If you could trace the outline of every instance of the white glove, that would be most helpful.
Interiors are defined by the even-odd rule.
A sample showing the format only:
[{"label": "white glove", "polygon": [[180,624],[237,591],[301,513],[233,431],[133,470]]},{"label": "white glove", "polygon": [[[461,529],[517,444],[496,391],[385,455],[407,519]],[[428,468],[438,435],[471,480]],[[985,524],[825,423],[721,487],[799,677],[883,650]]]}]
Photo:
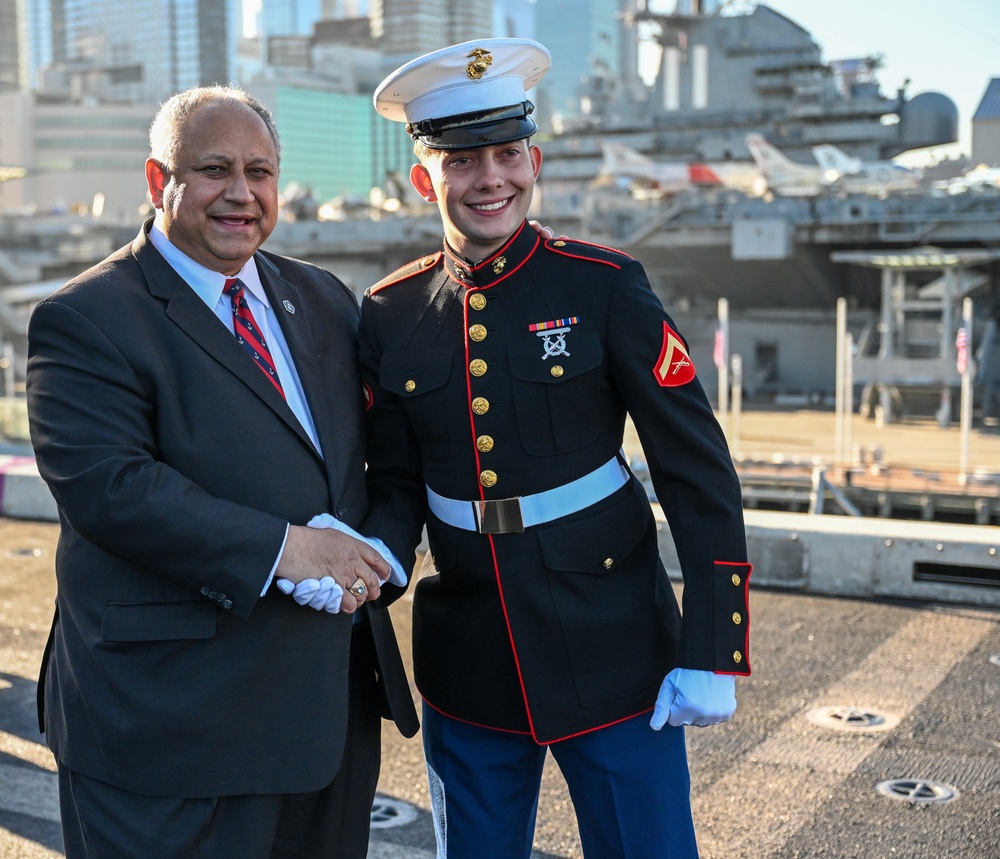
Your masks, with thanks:
[{"label": "white glove", "polygon": [[[293,597],[298,604],[331,613],[339,613],[344,590],[332,577],[326,576],[319,580],[314,578],[306,579],[296,584],[286,579],[278,578],[275,583],[282,592]],[[366,543],[379,552],[392,568],[387,581],[405,587],[408,578],[403,571],[400,563],[379,538],[366,538],[327,512],[314,517],[307,523],[308,527],[319,528],[329,528],[340,531]]]},{"label": "white glove", "polygon": [[276,583],[278,588],[287,595],[291,595],[299,605],[308,606],[316,610],[324,610],[330,613],[337,613],[341,605],[343,594],[343,589],[332,577],[326,576],[321,579],[307,579],[294,585],[288,579],[278,578]]},{"label": "white glove", "polygon": [[737,704],[735,693],[735,676],[707,671],[682,668],[675,668],[664,679],[658,694],[650,724],[655,731],[667,724],[674,726],[690,725],[697,726],[709,726],[729,720],[735,712]]},{"label": "white glove", "polygon": [[315,528],[330,528],[340,531],[366,543],[380,553],[390,566],[391,570],[389,577],[386,581],[404,588],[407,583],[408,578],[398,560],[381,539],[365,537],[352,528],[328,513],[323,513],[312,518],[306,525]]}]

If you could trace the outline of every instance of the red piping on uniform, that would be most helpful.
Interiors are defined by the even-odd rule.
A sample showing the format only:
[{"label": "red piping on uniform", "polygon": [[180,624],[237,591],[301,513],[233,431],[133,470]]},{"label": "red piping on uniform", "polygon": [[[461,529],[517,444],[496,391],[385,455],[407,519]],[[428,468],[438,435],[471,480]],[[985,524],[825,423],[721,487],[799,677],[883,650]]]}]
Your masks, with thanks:
[{"label": "red piping on uniform", "polygon": [[531,736],[533,740],[540,745],[547,745],[572,739],[619,724],[642,715],[653,712],[653,708],[647,708],[632,715],[582,731],[552,740],[539,741],[532,732],[509,729],[492,726],[457,717],[436,706],[421,694],[421,701],[436,712],[449,719],[478,728],[521,736]]},{"label": "red piping on uniform", "polygon": [[637,717],[646,713],[652,712],[654,708],[648,708],[633,714],[614,721],[591,728],[553,740],[548,741],[540,744],[547,745],[552,743],[565,741],[616,725]]},{"label": "red piping on uniform", "polygon": [[522,693],[522,697],[531,735],[537,741],[534,725],[517,650],[511,628],[502,585],[500,575],[494,540],[494,535],[488,535],[494,566],[498,591],[508,632],[508,636]]},{"label": "red piping on uniform", "polygon": [[[537,249],[541,241],[540,237],[536,234],[535,243],[531,250],[526,253],[524,257],[518,264],[489,284],[471,287],[477,289],[487,289],[506,279],[525,265]],[[520,232],[519,229],[504,246],[487,259],[476,266],[470,268],[470,272],[475,272],[492,263],[505,249],[511,245]],[[446,249],[447,254],[456,264],[463,263],[458,259]],[[465,284],[453,277],[456,282]]]},{"label": "red piping on uniform", "polygon": [[[491,255],[488,259],[484,260],[477,265],[470,267],[470,271],[475,271],[483,267],[494,259],[498,255],[504,252],[514,241],[519,235],[524,226],[523,221],[518,230],[510,236],[503,246]],[[465,262],[456,258],[447,244],[445,244],[445,252],[450,258],[456,262]]]},{"label": "red piping on uniform", "polygon": [[[497,278],[490,286],[493,286],[508,278],[524,266],[537,249],[540,242],[540,238],[536,236],[535,244],[532,248],[517,265]],[[492,262],[496,255],[488,261],[488,262]]]},{"label": "red piping on uniform", "polygon": [[520,731],[509,729],[499,728],[460,718],[446,712],[429,701],[425,696],[421,695],[422,701],[429,707],[441,715],[458,722],[483,729],[496,731],[523,736],[531,736],[530,731]]},{"label": "red piping on uniform", "polygon": [[[595,262],[607,265],[616,269],[616,270],[620,270],[621,266],[619,264],[606,260],[602,260],[576,254],[569,253],[560,249],[554,248],[549,245],[546,245],[547,249],[551,250],[551,251],[569,258],[578,259],[590,262]],[[604,248],[607,250],[614,250],[609,248]],[[602,246],[594,246],[598,247]]]},{"label": "red piping on uniform", "polygon": [[603,250],[609,251],[613,253],[628,257],[630,259],[635,259],[625,252],[619,249],[590,242],[583,240],[572,240],[577,244],[593,247]]},{"label": "red piping on uniform", "polygon": [[[370,289],[370,294],[373,295],[384,288],[404,281],[419,274],[426,272],[432,266],[422,266],[403,277],[394,280],[396,274],[413,265],[415,261],[411,261],[388,276],[381,282]],[[433,255],[435,266],[439,262],[443,252],[439,251]],[[429,255],[420,259],[429,259]]]},{"label": "red piping on uniform", "polygon": [[[465,330],[463,337],[465,357],[465,372],[467,384],[467,401],[469,405],[470,425],[476,472],[476,482],[479,487],[480,500],[485,500],[484,487],[479,479],[482,469],[480,453],[476,444],[477,431],[475,424],[475,414],[471,407],[472,398],[469,345],[468,330],[468,302],[469,294],[467,290],[463,303],[463,319]],[[488,535],[494,567],[496,583],[510,643],[526,713],[532,737],[536,736],[522,673],[507,610],[494,543],[493,535]]]}]

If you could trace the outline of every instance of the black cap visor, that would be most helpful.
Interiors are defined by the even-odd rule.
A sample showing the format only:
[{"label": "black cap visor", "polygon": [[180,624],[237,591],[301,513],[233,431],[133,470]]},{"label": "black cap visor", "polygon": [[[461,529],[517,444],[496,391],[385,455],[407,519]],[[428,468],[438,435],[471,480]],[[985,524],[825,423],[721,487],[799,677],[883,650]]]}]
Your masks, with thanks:
[{"label": "black cap visor", "polygon": [[520,104],[486,111],[480,111],[408,124],[407,129],[413,139],[418,140],[430,149],[466,149],[494,145],[524,139],[533,135],[537,130],[537,125],[529,116],[535,107],[529,100]]}]

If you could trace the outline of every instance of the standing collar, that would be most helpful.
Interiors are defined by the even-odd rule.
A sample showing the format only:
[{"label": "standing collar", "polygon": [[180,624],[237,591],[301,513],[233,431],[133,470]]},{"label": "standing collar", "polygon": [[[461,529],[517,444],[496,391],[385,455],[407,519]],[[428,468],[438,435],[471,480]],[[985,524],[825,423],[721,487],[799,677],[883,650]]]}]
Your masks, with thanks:
[{"label": "standing collar", "polygon": [[503,280],[520,268],[541,244],[541,238],[536,231],[523,221],[520,227],[502,247],[488,258],[474,265],[457,256],[451,247],[445,241],[444,252],[445,268],[452,279],[468,287],[479,288],[488,288]]}]

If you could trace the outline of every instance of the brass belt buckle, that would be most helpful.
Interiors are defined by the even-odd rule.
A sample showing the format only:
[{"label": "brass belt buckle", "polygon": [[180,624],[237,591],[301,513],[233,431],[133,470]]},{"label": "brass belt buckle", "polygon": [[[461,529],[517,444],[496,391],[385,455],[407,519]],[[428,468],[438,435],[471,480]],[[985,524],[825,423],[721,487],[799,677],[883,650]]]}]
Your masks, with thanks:
[{"label": "brass belt buckle", "polygon": [[482,534],[495,534],[518,533],[525,531],[520,505],[520,498],[514,498],[473,502],[477,524],[477,531]]}]

